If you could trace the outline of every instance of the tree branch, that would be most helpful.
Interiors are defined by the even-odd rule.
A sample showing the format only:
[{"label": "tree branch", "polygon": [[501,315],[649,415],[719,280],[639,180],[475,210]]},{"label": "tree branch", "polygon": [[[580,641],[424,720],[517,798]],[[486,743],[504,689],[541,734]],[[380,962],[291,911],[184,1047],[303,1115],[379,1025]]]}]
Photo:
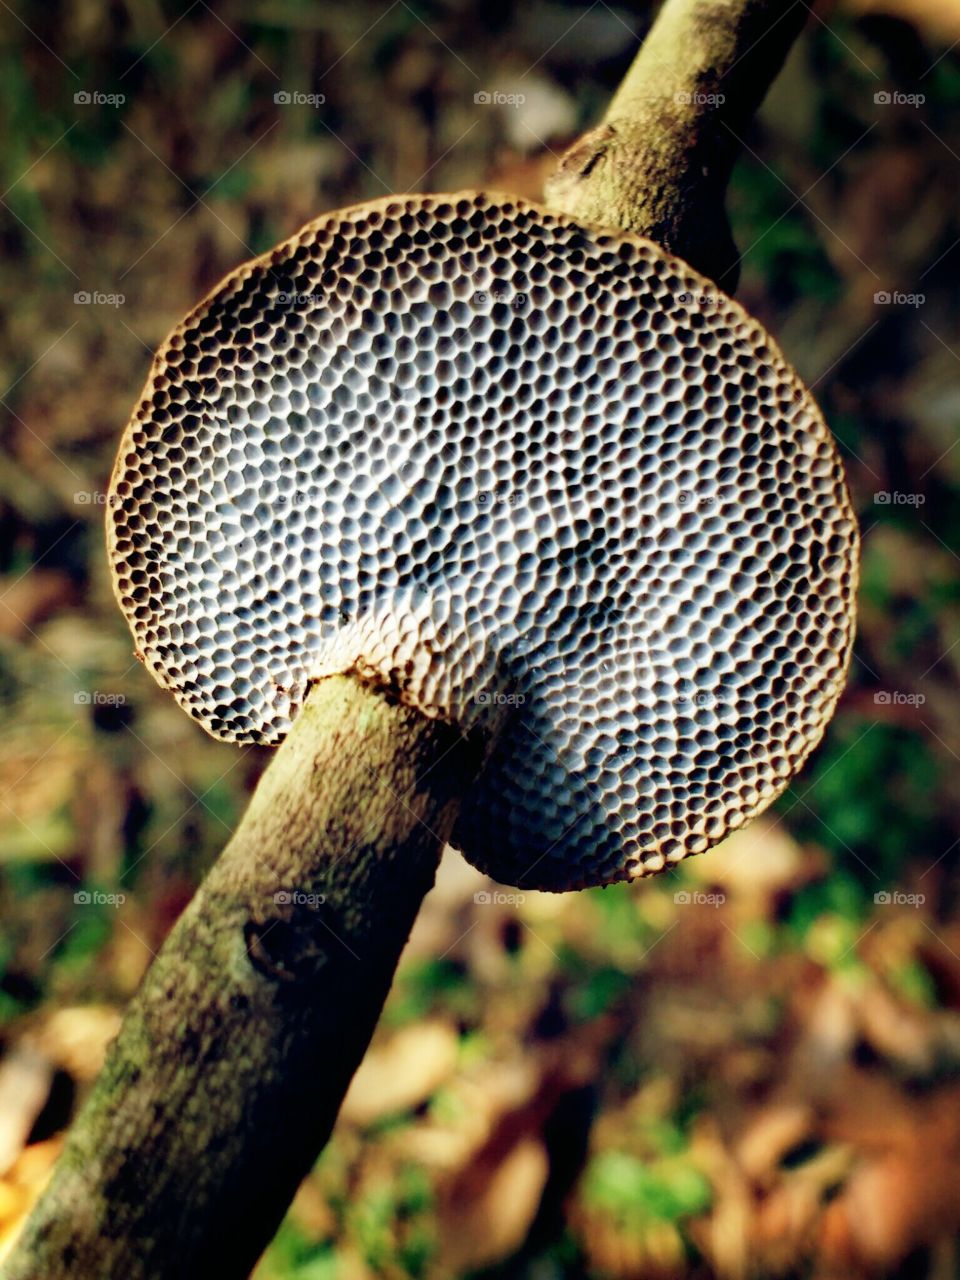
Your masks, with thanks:
[{"label": "tree branch", "polygon": [[72,1132],[52,1180],[3,1274],[6,1280],[81,1280],[235,1277],[248,1274],[329,1135],[347,1086],[367,1047],[401,952],[456,816],[458,798],[481,764],[481,751],[447,724],[431,720],[346,677],[333,677],[318,684],[264,775],[238,830],[174,928],[130,1007],[98,1081]]},{"label": "tree branch", "polygon": [[725,210],[725,193],[745,127],[760,104],[806,19],[807,7],[796,0],[667,0],[599,125],[582,137],[565,153],[544,192],[548,204],[586,222],[648,235],[733,293],[739,276],[739,260]]},{"label": "tree branch", "polygon": [[[440,851],[485,748],[344,676],[320,682],[266,772],[241,825],[174,929],[130,1008],[98,1082],[71,1131],[63,1156],[2,1275],[5,1280],[158,1280],[247,1275],[330,1133],[346,1087],[368,1044],[421,899],[432,884]],[[798,0],[787,9],[771,0],[668,0],[602,122],[568,152],[547,191],[549,204],[587,222],[645,233],[730,287],[736,254],[722,204],[740,133],[773,78],[807,11]]]}]

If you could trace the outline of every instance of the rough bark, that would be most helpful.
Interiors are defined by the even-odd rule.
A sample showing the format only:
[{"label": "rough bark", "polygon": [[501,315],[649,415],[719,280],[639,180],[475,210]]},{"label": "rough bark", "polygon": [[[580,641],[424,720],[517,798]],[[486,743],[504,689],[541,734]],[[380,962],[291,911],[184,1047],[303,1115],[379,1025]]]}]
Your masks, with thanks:
[{"label": "rough bark", "polygon": [[[100,1078],[74,1126],[57,1170],[1,1275],[8,1280],[188,1280],[215,1275],[231,1280],[247,1275],[330,1132],[346,1087],[367,1046],[421,899],[432,883],[439,854],[484,747],[350,679],[339,677],[320,682],[265,775],[237,832],[172,932],[132,1004]],[[568,152],[547,191],[548,203],[586,221],[647,234],[732,289],[736,257],[722,204],[740,132],[774,77],[807,12],[799,0],[668,0],[602,122]]]},{"label": "rough bark", "polygon": [[462,792],[481,762],[481,745],[345,676],[320,682],[260,783],[241,825],[176,925],[132,1003],[96,1087],[71,1132],[65,1153],[4,1274],[6,1280],[154,1280],[244,1276],[250,1270],[331,1131],[343,1094],[369,1042],[401,952],[450,830]]},{"label": "rough bark", "polygon": [[725,210],[725,193],[744,131],[762,100],[809,13],[801,0],[667,0],[601,121],[566,152],[544,190],[547,203],[583,221],[637,232],[670,249],[731,293],[736,289],[740,262]]}]

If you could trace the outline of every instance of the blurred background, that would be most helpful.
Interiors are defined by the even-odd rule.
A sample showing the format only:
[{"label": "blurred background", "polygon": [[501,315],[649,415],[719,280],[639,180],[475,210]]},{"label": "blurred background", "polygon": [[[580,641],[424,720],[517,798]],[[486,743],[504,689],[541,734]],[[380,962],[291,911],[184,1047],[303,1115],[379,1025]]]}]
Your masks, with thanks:
[{"label": "blurred background", "polygon": [[[740,297],[774,333],[814,391],[840,441],[864,537],[859,636],[848,689],[822,747],[772,812],[718,850],[650,883],[557,897],[504,891],[449,853],[403,961],[373,1048],[355,1082],[336,1132],[256,1273],[258,1280],[751,1277],[960,1277],[960,787],[960,433],[957,294],[960,272],[960,4],[946,0],[851,0],[812,8],[806,32],[747,137],[729,201],[743,258]],[[0,253],[0,431],[0,1239],[8,1244],[40,1188],[143,970],[236,822],[268,755],[211,741],[143,673],[110,592],[103,547],[104,492],[119,436],[163,336],[223,274],[325,210],[390,192],[484,185],[534,196],[563,146],[598,117],[652,17],[647,5],[372,0],[320,5],[302,0],[55,0],[0,3]]]}]

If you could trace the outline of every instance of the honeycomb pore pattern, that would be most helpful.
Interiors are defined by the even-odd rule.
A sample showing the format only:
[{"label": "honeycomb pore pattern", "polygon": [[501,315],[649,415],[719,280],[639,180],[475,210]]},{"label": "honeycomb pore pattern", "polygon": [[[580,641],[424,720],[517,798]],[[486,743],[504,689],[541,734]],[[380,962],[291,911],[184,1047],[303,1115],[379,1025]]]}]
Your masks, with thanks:
[{"label": "honeycomb pore pattern", "polygon": [[485,770],[462,806],[453,840],[475,864],[507,883],[559,890],[654,872],[716,842],[777,796],[820,737],[842,686],[852,638],[858,540],[837,452],[814,402],[760,325],[689,267],[644,239],[590,229],[524,200],[469,192],[454,195],[394,197],[327,215],[226,279],[161,347],[118,454],[107,512],[116,591],[146,665],[209,732],[230,742],[278,744],[316,677],[353,669],[388,682],[427,714],[446,716],[468,730],[496,710],[509,717]]}]

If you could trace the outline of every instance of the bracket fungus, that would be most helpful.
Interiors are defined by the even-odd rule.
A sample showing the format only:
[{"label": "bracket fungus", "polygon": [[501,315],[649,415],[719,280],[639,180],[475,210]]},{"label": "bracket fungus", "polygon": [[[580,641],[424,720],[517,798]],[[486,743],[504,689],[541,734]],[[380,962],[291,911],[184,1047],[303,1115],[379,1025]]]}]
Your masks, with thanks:
[{"label": "bracket fungus", "polygon": [[813,399],[760,324],[693,269],[645,239],[578,224],[566,216],[512,196],[468,193],[390,197],[326,215],[226,278],[175,330],[159,352],[118,454],[107,515],[116,591],[147,667],[205,729],[228,742],[278,744],[315,679],[351,671],[468,733],[510,710],[481,775],[463,800],[452,843],[498,881],[556,891],[651,873],[711,846],[774,800],[820,738],[841,690],[852,644],[858,537],[837,451]]}]

